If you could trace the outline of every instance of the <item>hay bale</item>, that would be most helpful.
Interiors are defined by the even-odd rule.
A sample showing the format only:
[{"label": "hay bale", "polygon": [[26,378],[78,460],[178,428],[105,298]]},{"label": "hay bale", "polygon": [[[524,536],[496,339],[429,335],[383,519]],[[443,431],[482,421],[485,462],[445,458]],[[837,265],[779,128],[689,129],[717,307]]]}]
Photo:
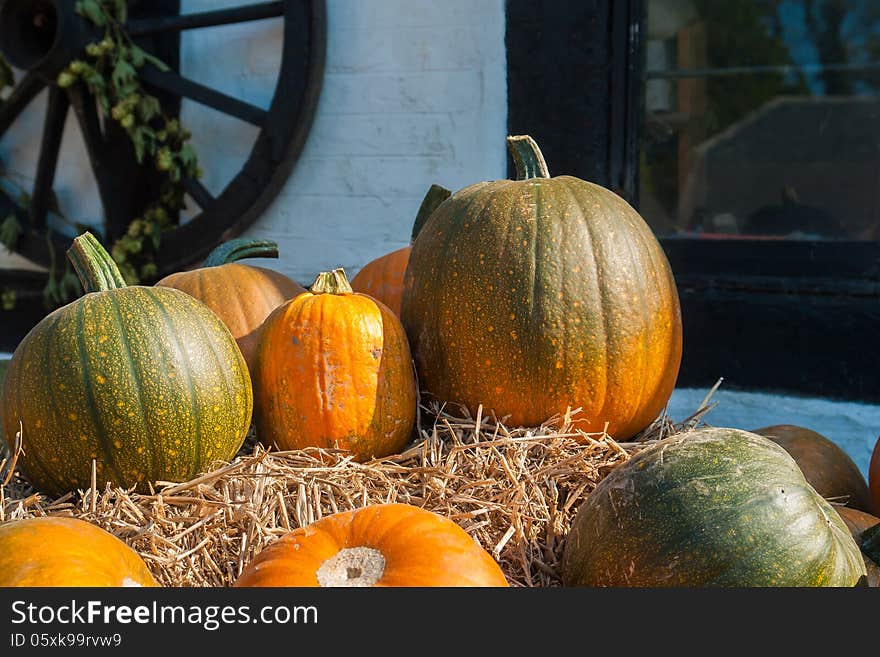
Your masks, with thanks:
[{"label": "hay bale", "polygon": [[560,558],[571,520],[583,500],[611,469],[648,443],[696,426],[708,409],[708,397],[702,408],[677,426],[664,415],[629,443],[618,443],[606,434],[586,434],[572,428],[570,420],[578,411],[536,428],[509,428],[493,417],[451,415],[438,406],[422,407],[419,438],[400,454],[359,464],[339,450],[312,449],[281,452],[264,449],[251,433],[235,459],[185,483],[157,482],[149,494],[140,494],[118,488],[90,489],[47,500],[15,473],[15,454],[0,453],[0,522],[45,515],[80,517],[104,528],[138,551],[160,583],[167,586],[229,586],[258,551],[283,534],[332,513],[376,503],[399,502],[413,504],[453,519],[497,559],[512,586],[535,587],[560,586]]}]

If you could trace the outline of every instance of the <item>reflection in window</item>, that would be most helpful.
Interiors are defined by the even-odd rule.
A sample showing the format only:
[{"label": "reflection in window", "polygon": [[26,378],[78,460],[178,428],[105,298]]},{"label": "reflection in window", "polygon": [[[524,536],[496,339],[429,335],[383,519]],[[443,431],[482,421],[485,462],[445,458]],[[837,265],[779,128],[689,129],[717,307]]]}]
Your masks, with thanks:
[{"label": "reflection in window", "polygon": [[640,211],[659,235],[775,239],[880,240],[880,1],[863,0],[648,0],[645,60],[645,118],[640,159]]}]

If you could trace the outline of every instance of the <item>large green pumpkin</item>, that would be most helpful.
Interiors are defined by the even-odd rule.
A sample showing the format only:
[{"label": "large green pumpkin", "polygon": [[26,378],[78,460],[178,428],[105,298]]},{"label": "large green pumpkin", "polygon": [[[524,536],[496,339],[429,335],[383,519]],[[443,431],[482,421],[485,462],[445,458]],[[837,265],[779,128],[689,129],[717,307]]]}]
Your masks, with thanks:
[{"label": "large green pumpkin", "polygon": [[126,285],[114,263],[94,237],[87,233],[77,238],[68,253],[87,294],[46,316],[24,338],[15,350],[3,385],[1,426],[10,450],[21,427],[23,437],[18,464],[35,488],[51,495],[89,487],[92,459],[96,461],[97,485],[141,486],[157,480],[184,481],[198,474],[215,461],[232,459],[243,441],[251,421],[253,398],[249,374],[241,353],[228,329],[209,308],[182,291],[166,288]]},{"label": "large green pumpkin", "polygon": [[858,546],[838,513],[807,482],[797,464],[785,450],[765,437],[738,429],[704,428],[657,441],[614,469],[597,486],[579,508],[565,543],[562,579],[567,586],[601,586],[688,587],[851,586],[862,583],[867,571]]},{"label": "large green pumpkin", "polygon": [[436,208],[414,240],[404,283],[401,317],[410,341],[421,387],[426,397],[466,405],[474,414],[479,406],[514,425],[534,426],[581,407],[574,424],[583,431],[607,431],[619,440],[629,438],[650,424],[666,406],[677,379],[682,349],[681,314],[676,286],[667,258],[649,226],[624,199],[604,187],[570,176],[550,177],[539,149],[530,137],[508,137],[508,144],[518,169],[518,179],[481,182],[460,190]]}]

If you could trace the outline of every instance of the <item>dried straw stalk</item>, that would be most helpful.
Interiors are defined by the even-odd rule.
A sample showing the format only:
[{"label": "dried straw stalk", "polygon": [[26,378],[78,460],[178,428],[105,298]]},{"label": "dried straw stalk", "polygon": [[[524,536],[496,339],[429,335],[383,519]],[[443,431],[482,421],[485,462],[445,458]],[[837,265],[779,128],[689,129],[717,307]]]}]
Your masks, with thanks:
[{"label": "dried straw stalk", "polygon": [[398,455],[361,464],[353,461],[342,451],[314,449],[283,452],[266,450],[251,434],[235,459],[185,483],[157,482],[150,495],[115,488],[93,488],[50,500],[36,492],[14,471],[16,454],[0,453],[0,522],[45,515],[74,516],[103,527],[140,553],[160,583],[167,586],[229,586],[258,551],[283,534],[332,513],[376,503],[404,501],[452,518],[497,559],[512,586],[559,586],[559,566],[567,530],[578,507],[609,470],[646,444],[697,425],[708,408],[708,396],[701,409],[683,422],[675,426],[665,414],[629,443],[618,443],[605,433],[587,434],[571,428],[572,413],[540,427],[512,429],[492,418],[452,415],[437,407],[422,408],[419,439]]}]

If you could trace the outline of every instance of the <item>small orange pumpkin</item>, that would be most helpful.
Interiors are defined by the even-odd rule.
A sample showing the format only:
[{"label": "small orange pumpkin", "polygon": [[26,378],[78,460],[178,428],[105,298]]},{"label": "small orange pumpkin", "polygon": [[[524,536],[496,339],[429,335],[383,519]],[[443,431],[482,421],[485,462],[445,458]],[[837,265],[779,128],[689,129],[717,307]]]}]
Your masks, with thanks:
[{"label": "small orange pumpkin", "polygon": [[880,518],[853,508],[842,506],[834,506],[853,536],[856,542],[862,549],[867,574],[868,584],[872,587],[880,587],[880,562],[874,560],[871,555],[867,554],[866,550],[870,551],[868,544],[863,545],[863,535],[867,529],[880,525]]},{"label": "small orange pumpkin", "polygon": [[[400,318],[405,273],[409,260],[411,246],[406,246],[372,260],[359,270],[351,282],[353,290],[373,297],[387,305]],[[435,184],[430,187],[420,206],[414,225],[411,241],[413,240],[436,207],[452,194],[449,190]]]},{"label": "small orange pumpkin", "polygon": [[125,543],[100,527],[76,518],[50,516],[8,521],[0,526],[0,587],[125,587],[130,586],[155,587],[159,586],[141,557]]},{"label": "small orange pumpkin", "polygon": [[310,290],[283,304],[266,319],[257,348],[255,380],[255,419],[258,437],[264,444],[285,450],[312,447],[340,448],[347,450],[359,461],[395,454],[408,442],[415,422],[417,395],[414,371],[407,339],[400,321],[388,307],[369,296],[353,292],[342,269],[320,273]]},{"label": "small orange pumpkin", "polygon": [[498,563],[472,537],[453,521],[436,513],[407,504],[389,503],[333,514],[287,534],[261,551],[244,569],[233,586],[240,587],[364,587],[505,587],[509,585]]},{"label": "small orange pumpkin", "polygon": [[802,471],[808,483],[825,499],[867,512],[871,512],[871,503],[868,485],[862,472],[856,464],[840,446],[821,434],[810,429],[794,425],[780,424],[753,430],[753,432],[768,438],[786,450],[796,462]]},{"label": "small orange pumpkin", "polygon": [[178,289],[203,302],[222,320],[236,340],[252,375],[253,373],[253,357],[259,329],[265,319],[277,306],[303,292],[305,288],[279,272],[267,268],[236,262],[241,259],[259,257],[278,257],[278,244],[270,240],[255,240],[243,238],[228,241],[215,248],[198,269],[173,273],[158,281],[156,285]]}]

